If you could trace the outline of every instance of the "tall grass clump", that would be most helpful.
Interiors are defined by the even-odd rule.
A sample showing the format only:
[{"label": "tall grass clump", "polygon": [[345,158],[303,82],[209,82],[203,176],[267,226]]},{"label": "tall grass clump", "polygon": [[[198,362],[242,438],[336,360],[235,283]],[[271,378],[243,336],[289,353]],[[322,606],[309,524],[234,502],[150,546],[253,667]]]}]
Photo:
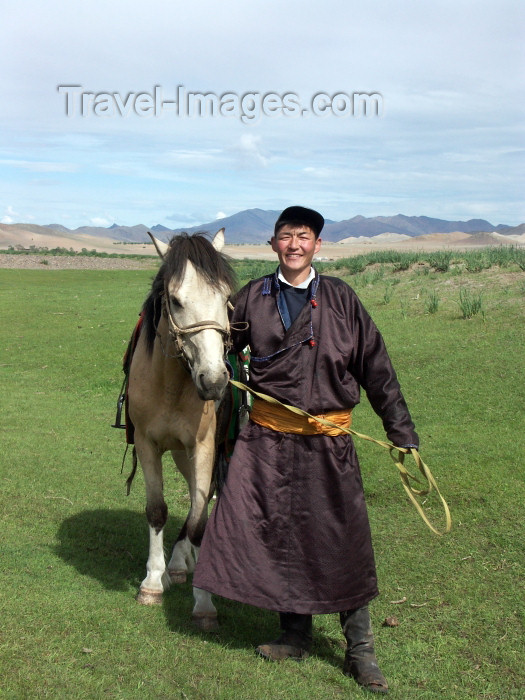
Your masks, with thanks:
[{"label": "tall grass clump", "polygon": [[485,269],[489,269],[491,267],[491,263],[488,257],[484,251],[476,251],[470,253],[470,252],[465,255],[465,267],[466,271],[471,272],[480,272]]},{"label": "tall grass clump", "polygon": [[436,290],[432,290],[429,294],[426,301],[425,306],[427,313],[432,314],[437,313],[439,305],[440,300]]},{"label": "tall grass clump", "polygon": [[465,269],[469,272],[477,272],[494,267],[507,268],[515,263],[520,269],[525,270],[525,248],[516,246],[500,245],[502,246],[485,247],[477,250],[463,252],[463,256]]},{"label": "tall grass clump", "polygon": [[525,269],[525,250],[523,247],[502,245],[485,249],[485,253],[492,266],[498,266],[502,268],[508,267],[513,263],[517,263],[521,269]]},{"label": "tall grass clump", "polygon": [[452,260],[452,252],[448,251],[437,251],[430,254],[428,258],[428,262],[431,268],[438,272],[446,272],[450,269],[450,265]]},{"label": "tall grass clump", "polygon": [[516,264],[521,270],[525,270],[525,248],[512,245],[501,246],[489,246],[467,251],[452,251],[446,250],[429,252],[388,250],[372,251],[347,258],[316,264],[319,268],[328,273],[332,270],[341,272],[346,271],[351,275],[355,275],[365,271],[367,267],[374,265],[391,266],[394,272],[403,272],[415,265],[427,266],[422,269],[423,274],[430,269],[439,273],[446,273],[451,271],[459,275],[464,268],[467,272],[477,272],[494,267],[504,268]]},{"label": "tall grass clump", "polygon": [[354,275],[358,274],[364,271],[369,263],[365,255],[360,255],[352,258],[342,258],[326,266],[327,269],[338,270],[346,270],[349,274]]},{"label": "tall grass clump", "polygon": [[519,266],[521,270],[525,271],[525,249],[516,247],[513,251],[513,257],[512,262],[514,262]]},{"label": "tall grass clump", "polygon": [[375,284],[383,279],[385,275],[385,270],[383,266],[372,269],[365,269],[363,272],[356,275],[351,279],[351,286],[357,287],[361,286],[361,287]]},{"label": "tall grass clump", "polygon": [[384,305],[388,305],[390,302],[392,298],[393,294],[393,287],[392,283],[388,283],[385,287],[383,297],[383,301]]},{"label": "tall grass clump", "polygon": [[233,261],[235,272],[240,285],[241,285],[252,279],[256,279],[270,273],[275,271],[276,267],[276,263],[273,261],[268,261],[243,259]]},{"label": "tall grass clump", "polygon": [[476,315],[481,313],[484,319],[485,314],[483,308],[483,304],[482,293],[472,294],[468,288],[461,288],[459,294],[459,303],[462,313],[463,319],[469,319]]}]

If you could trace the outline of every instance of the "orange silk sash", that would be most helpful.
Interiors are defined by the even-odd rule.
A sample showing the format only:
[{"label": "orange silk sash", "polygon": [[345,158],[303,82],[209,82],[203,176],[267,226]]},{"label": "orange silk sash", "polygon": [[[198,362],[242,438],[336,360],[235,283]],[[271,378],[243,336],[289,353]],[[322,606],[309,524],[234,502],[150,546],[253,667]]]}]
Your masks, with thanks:
[{"label": "orange silk sash", "polygon": [[307,435],[321,434],[331,436],[347,434],[344,429],[350,428],[352,420],[352,413],[350,409],[328,412],[317,417],[336,423],[340,428],[323,425],[315,419],[293,413],[279,405],[271,404],[259,399],[255,399],[250,414],[250,419],[263,426],[279,432]]}]

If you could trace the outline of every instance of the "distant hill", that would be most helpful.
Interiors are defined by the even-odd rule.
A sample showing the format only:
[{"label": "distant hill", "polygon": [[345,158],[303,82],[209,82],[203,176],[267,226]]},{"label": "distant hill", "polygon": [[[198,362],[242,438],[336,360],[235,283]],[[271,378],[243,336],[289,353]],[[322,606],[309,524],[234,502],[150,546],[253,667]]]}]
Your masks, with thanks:
[{"label": "distant hill", "polygon": [[55,231],[60,231],[64,232],[69,233],[69,229],[68,229],[64,226],[60,224],[51,224],[47,225],[47,228],[53,229]]},{"label": "distant hill", "polygon": [[159,224],[155,225],[156,226],[151,227],[151,231],[157,233],[170,232],[171,230],[169,228]]},{"label": "distant hill", "polygon": [[81,234],[100,236],[112,238],[119,241],[132,242],[141,242],[150,240],[147,234],[149,228],[141,224],[130,227],[113,224],[110,228],[98,227],[92,227],[86,226],[77,228],[73,231],[76,235]]},{"label": "distant hill", "polygon": [[507,228],[503,231],[498,231],[501,233],[505,235],[520,235],[525,234],[525,223],[523,223],[517,226]]},{"label": "distant hill", "polygon": [[190,233],[205,230],[214,233],[222,227],[226,229],[227,242],[232,244],[241,243],[265,243],[272,235],[275,222],[281,211],[273,210],[265,210],[254,208],[237,213],[231,216],[226,217],[194,227],[183,229],[176,229],[174,233],[179,233],[184,230]]},{"label": "distant hill", "polygon": [[504,225],[495,226],[486,220],[474,219],[467,221],[450,221],[420,216],[407,216],[399,214],[391,217],[376,217],[368,218],[357,216],[347,220],[326,224],[322,235],[323,239],[329,241],[338,241],[344,238],[361,236],[372,237],[385,233],[393,233],[407,235],[413,237],[433,233],[449,233],[457,231],[468,233],[477,232],[489,232],[496,231],[502,234],[508,227]]},{"label": "distant hill", "polygon": [[[446,233],[458,231],[466,233],[495,231],[504,234],[510,227],[500,224],[496,226],[484,219],[472,219],[468,221],[451,221],[421,216],[408,216],[400,214],[390,217],[368,217],[358,216],[338,222],[327,219],[321,237],[327,241],[336,242],[349,237],[372,237],[386,233],[393,233],[407,235],[411,237],[433,233]],[[172,233],[179,233],[185,230],[190,234],[203,229],[212,233],[225,226],[228,243],[265,243],[273,233],[274,224],[280,212],[275,210],[248,209],[230,216],[185,229],[176,229],[172,232],[165,231],[159,232],[159,237],[167,240]]]},{"label": "distant hill", "polygon": [[[81,236],[98,237],[124,243],[138,243],[149,242],[148,230],[153,232],[159,239],[166,241],[183,230],[192,233],[199,231],[207,231],[213,234],[223,226],[226,230],[226,239],[229,244],[264,243],[272,236],[274,224],[280,212],[276,210],[265,210],[254,208],[239,212],[230,216],[203,223],[197,226],[173,229],[158,224],[149,228],[142,224],[131,226],[123,226],[115,223],[108,227],[85,226],[71,230],[59,224],[40,226],[33,224],[24,224],[2,225],[2,228],[13,226],[22,227],[26,231],[42,235],[52,232],[54,236]],[[483,219],[473,219],[466,221],[451,221],[423,216],[409,216],[398,214],[390,217],[379,216],[375,217],[356,216],[340,221],[326,220],[322,235],[324,241],[337,242],[343,239],[365,237],[370,238],[383,234],[398,234],[413,237],[437,233],[450,233],[454,232],[475,233],[494,232],[505,235],[518,235],[525,232],[525,224],[513,227],[501,224],[495,225]]]}]

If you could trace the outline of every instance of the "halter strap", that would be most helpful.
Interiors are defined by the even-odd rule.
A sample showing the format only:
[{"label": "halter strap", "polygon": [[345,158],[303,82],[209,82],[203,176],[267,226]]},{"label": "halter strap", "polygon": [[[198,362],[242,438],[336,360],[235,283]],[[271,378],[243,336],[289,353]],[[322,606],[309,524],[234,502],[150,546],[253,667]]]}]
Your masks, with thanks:
[{"label": "halter strap", "polygon": [[[166,287],[163,295],[164,299],[163,310],[168,322],[168,334],[175,344],[178,352],[170,357],[177,358],[181,358],[189,368],[191,364],[185,351],[184,347],[183,336],[198,333],[204,330],[215,330],[224,336],[225,355],[231,347],[231,335],[229,321],[225,327],[213,320],[205,320],[182,327],[177,325],[172,315],[169,303],[169,295]],[[163,346],[163,353],[168,356],[165,350]],[[160,337],[158,330],[156,334]]]}]

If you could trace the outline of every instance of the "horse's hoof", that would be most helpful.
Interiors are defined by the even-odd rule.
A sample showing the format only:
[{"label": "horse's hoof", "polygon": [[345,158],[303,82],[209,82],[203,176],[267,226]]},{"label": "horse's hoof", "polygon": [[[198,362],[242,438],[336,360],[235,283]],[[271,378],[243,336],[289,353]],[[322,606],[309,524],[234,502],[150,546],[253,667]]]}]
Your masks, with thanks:
[{"label": "horse's hoof", "polygon": [[204,631],[208,631],[218,629],[219,627],[217,616],[217,614],[201,614],[192,614],[192,621],[200,630]]},{"label": "horse's hoof", "polygon": [[143,605],[158,605],[162,604],[162,592],[152,590],[144,589],[140,589],[136,597],[137,602]]},{"label": "horse's hoof", "polygon": [[185,583],[187,579],[187,575],[186,571],[178,570],[180,571],[174,571],[170,570],[169,575],[171,583],[178,584]]}]

